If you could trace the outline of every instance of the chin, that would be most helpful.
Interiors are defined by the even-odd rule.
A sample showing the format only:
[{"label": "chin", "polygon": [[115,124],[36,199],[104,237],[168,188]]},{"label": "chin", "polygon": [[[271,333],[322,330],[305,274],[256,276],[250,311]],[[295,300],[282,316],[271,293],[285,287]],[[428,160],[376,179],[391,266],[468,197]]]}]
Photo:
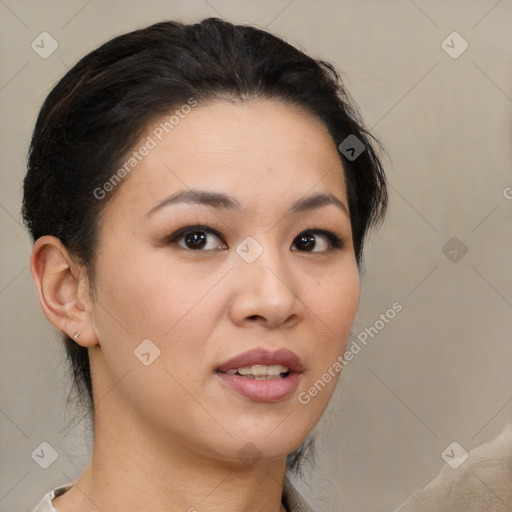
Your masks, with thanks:
[{"label": "chin", "polygon": [[286,414],[277,418],[273,416],[265,418],[260,415],[259,418],[253,418],[243,422],[236,431],[231,431],[234,437],[233,439],[229,440],[230,448],[230,452],[235,455],[236,459],[247,457],[260,458],[269,460],[283,458],[293,451],[300,445],[310,432],[309,425],[302,424],[297,424],[297,418],[291,419],[294,415],[292,410],[287,419]]}]

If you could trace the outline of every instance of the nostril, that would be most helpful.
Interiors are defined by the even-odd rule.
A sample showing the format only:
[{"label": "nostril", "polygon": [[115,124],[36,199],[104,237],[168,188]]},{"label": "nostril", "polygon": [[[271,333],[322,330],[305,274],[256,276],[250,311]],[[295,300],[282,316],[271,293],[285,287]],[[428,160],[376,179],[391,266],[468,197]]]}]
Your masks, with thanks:
[{"label": "nostril", "polygon": [[256,320],[261,317],[258,315],[252,315],[248,317],[246,317],[250,320]]}]

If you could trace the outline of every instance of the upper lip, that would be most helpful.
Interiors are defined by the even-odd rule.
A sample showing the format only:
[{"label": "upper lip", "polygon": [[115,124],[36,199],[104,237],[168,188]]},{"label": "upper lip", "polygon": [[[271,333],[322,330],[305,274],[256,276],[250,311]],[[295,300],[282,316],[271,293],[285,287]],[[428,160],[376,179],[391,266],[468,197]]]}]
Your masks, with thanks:
[{"label": "upper lip", "polygon": [[216,370],[224,373],[231,369],[235,369],[248,366],[257,365],[281,365],[287,367],[289,371],[298,372],[303,372],[303,365],[299,357],[292,351],[285,349],[280,349],[276,351],[270,351],[262,348],[258,348],[240,354],[221,364]]}]

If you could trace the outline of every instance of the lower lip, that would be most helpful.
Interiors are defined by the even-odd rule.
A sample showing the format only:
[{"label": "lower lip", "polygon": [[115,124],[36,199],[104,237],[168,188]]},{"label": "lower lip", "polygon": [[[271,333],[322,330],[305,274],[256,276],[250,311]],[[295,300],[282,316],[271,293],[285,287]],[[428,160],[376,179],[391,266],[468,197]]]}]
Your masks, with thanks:
[{"label": "lower lip", "polygon": [[232,375],[220,372],[215,372],[226,386],[253,401],[258,402],[276,402],[284,399],[294,393],[298,386],[302,374],[295,372],[290,373],[288,377],[269,380],[255,380],[235,375]]}]

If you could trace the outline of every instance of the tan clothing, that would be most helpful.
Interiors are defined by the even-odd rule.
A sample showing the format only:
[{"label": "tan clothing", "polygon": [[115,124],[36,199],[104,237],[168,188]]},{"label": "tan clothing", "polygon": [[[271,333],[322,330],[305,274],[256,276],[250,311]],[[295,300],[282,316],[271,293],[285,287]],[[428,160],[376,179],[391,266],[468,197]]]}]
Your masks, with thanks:
[{"label": "tan clothing", "polygon": [[314,511],[299,493],[292,484],[289,479],[285,475],[283,490],[283,497],[282,501],[285,507],[288,512],[314,512]]},{"label": "tan clothing", "polygon": [[32,512],[59,512],[53,507],[52,502],[54,498],[62,494],[70,488],[73,484],[67,484],[69,485],[62,486],[52,491],[45,495],[41,502],[34,508]]},{"label": "tan clothing", "polygon": [[498,437],[471,450],[464,461],[456,468],[446,465],[438,475],[424,488],[419,491],[397,510],[397,512],[510,512],[512,508],[512,425],[508,425]]},{"label": "tan clothing", "polygon": [[[282,502],[288,512],[314,512],[293,486],[287,477],[285,477],[283,489],[283,495]],[[61,495],[70,488],[73,484],[68,484],[46,494],[40,503],[34,508],[32,512],[58,512],[58,510],[53,507],[52,502],[55,497]]]}]

